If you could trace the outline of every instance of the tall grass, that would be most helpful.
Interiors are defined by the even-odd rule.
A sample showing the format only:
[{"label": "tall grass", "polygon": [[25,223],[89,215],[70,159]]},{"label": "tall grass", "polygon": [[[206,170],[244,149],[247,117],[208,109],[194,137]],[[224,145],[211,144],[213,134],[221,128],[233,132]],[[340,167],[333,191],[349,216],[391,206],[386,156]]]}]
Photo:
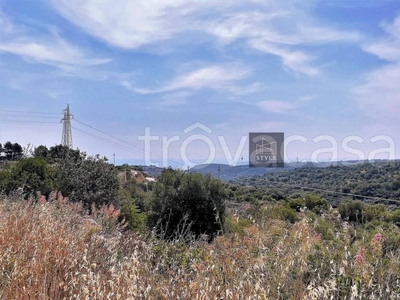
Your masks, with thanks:
[{"label": "tall grass", "polygon": [[188,243],[177,241],[167,242],[122,231],[117,221],[118,211],[111,207],[104,207],[91,216],[86,215],[79,204],[69,203],[65,198],[53,196],[52,201],[34,203],[1,199],[0,204],[0,299],[400,299],[400,279],[399,230],[394,225],[386,224],[360,228],[341,222],[333,213],[328,213],[322,220],[314,215],[299,215],[299,220],[293,224],[273,218],[267,212],[253,221],[249,215],[230,214],[227,220],[227,233],[210,243],[203,241]]}]

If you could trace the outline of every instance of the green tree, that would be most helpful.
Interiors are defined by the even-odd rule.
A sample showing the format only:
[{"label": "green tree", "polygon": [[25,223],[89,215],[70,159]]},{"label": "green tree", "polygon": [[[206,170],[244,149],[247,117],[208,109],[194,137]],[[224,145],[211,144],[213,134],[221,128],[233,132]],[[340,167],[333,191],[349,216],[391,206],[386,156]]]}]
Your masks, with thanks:
[{"label": "green tree", "polygon": [[57,188],[63,195],[67,196],[73,201],[82,201],[85,207],[89,209],[93,203],[98,207],[104,204],[116,204],[117,197],[119,186],[119,182],[116,169],[113,165],[107,163],[105,159],[98,156],[92,157],[88,157],[83,153],[78,150],[72,150],[70,155],[67,154],[65,158],[59,160],[56,165],[57,171]]},{"label": "green tree", "polygon": [[35,158],[22,158],[15,165],[3,171],[1,175],[2,179],[0,182],[0,189],[4,190],[7,194],[17,189],[21,189],[26,197],[33,195],[37,192],[41,192],[42,194],[47,195],[54,189],[54,178],[55,174],[53,169],[42,159]]},{"label": "green tree", "polygon": [[3,150],[6,156],[6,159],[9,160],[15,160],[21,157],[22,157],[23,151],[23,149],[21,145],[17,143],[12,143],[9,141],[7,141],[4,145],[4,150]]},{"label": "green tree", "polygon": [[211,241],[219,232],[223,231],[223,226],[225,210],[224,200],[226,199],[228,194],[227,190],[221,181],[211,178],[211,175],[204,176],[200,174],[186,173],[170,169],[166,169],[162,173],[154,185],[153,190],[151,206],[151,211],[148,216],[147,222],[151,228],[155,228],[158,235],[168,239],[173,238],[184,233],[190,232],[197,237],[202,234],[208,234]]},{"label": "green tree", "polygon": [[86,157],[86,153],[82,152],[79,150],[75,150],[63,145],[55,145],[48,150],[47,159],[50,163],[58,162],[62,160],[67,160],[65,159],[77,161],[82,160]]},{"label": "green tree", "polygon": [[34,149],[34,151],[33,156],[37,158],[41,158],[47,160],[49,157],[49,150],[46,146],[42,145],[39,146]]},{"label": "green tree", "polygon": [[131,230],[136,231],[143,229],[144,219],[144,215],[140,211],[135,202],[135,200],[130,195],[129,191],[125,189],[119,189],[118,199],[119,203],[118,203],[121,208],[121,218],[127,222],[127,228]]}]

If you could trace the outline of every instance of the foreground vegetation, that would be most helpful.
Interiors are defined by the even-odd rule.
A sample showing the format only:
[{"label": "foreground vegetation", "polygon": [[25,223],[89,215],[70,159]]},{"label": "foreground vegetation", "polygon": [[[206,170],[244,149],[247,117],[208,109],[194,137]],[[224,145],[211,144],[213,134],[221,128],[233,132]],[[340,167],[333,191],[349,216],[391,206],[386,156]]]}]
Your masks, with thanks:
[{"label": "foreground vegetation", "polygon": [[[296,189],[296,185],[269,186],[268,182],[293,182],[307,175],[307,169],[248,180],[250,185],[229,185],[211,177],[169,169],[164,169],[155,182],[148,182],[140,168],[126,166],[115,167],[99,156],[89,157],[83,152],[58,145],[50,148],[40,146],[29,156],[24,155],[8,162],[0,171],[0,299],[400,299],[400,211],[395,205],[369,204],[348,196],[347,190],[337,191],[337,207],[332,207],[331,194],[312,194]],[[313,171],[309,177],[315,176],[315,184],[330,189],[338,189],[337,183],[327,186],[330,177],[348,173],[349,181],[343,176],[342,181],[350,184],[355,183],[353,192],[368,181],[365,170],[372,173],[373,180],[384,178],[391,197],[397,197],[399,174],[398,162],[391,162],[386,167],[363,165],[342,169],[328,168],[324,171]],[[357,179],[359,172],[365,180]]]},{"label": "foreground vegetation", "polygon": [[118,222],[120,212],[111,205],[92,210],[92,214],[87,216],[80,203],[73,203],[53,192],[47,202],[43,197],[35,203],[17,198],[3,197],[0,201],[0,299],[398,299],[400,295],[400,231],[396,225],[377,218],[363,224],[342,222],[336,210],[329,209],[320,216],[312,211],[296,212],[293,222],[284,221],[287,217],[281,204],[270,204],[255,208],[247,204],[227,212],[224,235],[218,236],[210,243],[201,239],[191,241],[175,239],[167,241],[158,239],[151,234],[137,234],[123,230],[124,225]]}]

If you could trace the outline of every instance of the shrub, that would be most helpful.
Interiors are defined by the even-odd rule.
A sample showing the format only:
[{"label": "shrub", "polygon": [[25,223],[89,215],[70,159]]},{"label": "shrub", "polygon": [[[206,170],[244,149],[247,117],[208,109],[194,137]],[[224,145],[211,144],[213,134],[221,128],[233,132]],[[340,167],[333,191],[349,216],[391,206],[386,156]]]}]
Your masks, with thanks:
[{"label": "shrub", "polygon": [[238,216],[234,216],[230,217],[225,218],[225,233],[229,234],[229,233],[233,234],[237,234],[241,236],[245,235],[245,229],[253,225],[253,223],[251,220],[242,218]]},{"label": "shrub", "polygon": [[327,220],[323,219],[320,217],[318,217],[315,223],[314,228],[316,232],[321,234],[322,235],[324,239],[331,240],[335,239],[334,238],[334,228]]},{"label": "shrub", "polygon": [[135,201],[130,195],[128,191],[121,189],[119,192],[118,201],[121,208],[121,216],[120,220],[124,219],[126,223],[126,228],[134,231],[138,231],[143,228],[144,220],[144,215],[140,213],[139,209],[136,205]]},{"label": "shrub", "polygon": [[7,170],[2,171],[0,183],[0,190],[4,190],[5,193],[8,194],[20,188],[26,199],[30,196],[36,196],[36,192],[40,192],[45,195],[48,195],[52,190],[54,186],[54,179],[55,173],[53,169],[47,164],[45,160],[36,158],[23,158],[18,161]]},{"label": "shrub", "polygon": [[294,198],[296,199],[292,199],[288,202],[288,206],[292,209],[298,212],[304,207],[305,207],[305,200],[301,198]]},{"label": "shrub", "polygon": [[228,193],[221,181],[214,179],[209,175],[204,176],[200,174],[186,173],[170,169],[166,169],[162,173],[153,188],[153,193],[151,203],[151,211],[148,216],[148,224],[151,228],[155,228],[159,236],[169,239],[177,235],[191,232],[197,237],[203,234],[209,235],[211,240],[219,232],[223,232],[223,226],[225,210],[224,200],[226,199]]},{"label": "shrub", "polygon": [[367,221],[378,220],[382,220],[384,217],[385,219],[385,214],[386,210],[384,205],[382,204],[374,205],[370,205],[366,204],[363,208],[363,216],[366,222]]},{"label": "shrub", "polygon": [[271,218],[272,219],[278,219],[283,221],[287,221],[291,223],[295,223],[298,219],[296,212],[293,211],[290,207],[283,205],[275,204],[277,205],[271,205],[263,207],[263,214],[267,217]]},{"label": "shrub", "polygon": [[349,221],[361,223],[364,221],[363,218],[364,203],[360,201],[356,200],[357,201],[341,202],[339,206],[339,212],[341,216],[342,219],[348,219]]}]

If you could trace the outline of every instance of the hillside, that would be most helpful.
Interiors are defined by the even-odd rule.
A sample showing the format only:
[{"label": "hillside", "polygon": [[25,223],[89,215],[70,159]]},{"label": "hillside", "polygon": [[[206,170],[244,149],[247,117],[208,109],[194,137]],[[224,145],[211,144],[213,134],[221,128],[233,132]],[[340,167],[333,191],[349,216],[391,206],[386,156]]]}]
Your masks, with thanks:
[{"label": "hillside", "polygon": [[286,163],[283,168],[250,168],[248,164],[233,166],[228,165],[224,164],[213,164],[203,165],[203,164],[194,166],[191,170],[192,172],[204,174],[209,174],[215,178],[219,178],[224,181],[237,181],[239,182],[243,179],[255,177],[260,176],[267,174],[273,174],[283,172],[291,171],[295,169],[304,168],[325,168],[333,166],[343,166],[349,163],[353,164],[351,165],[362,163],[362,161],[355,161],[351,162],[323,162],[313,163],[309,162],[305,163],[301,162],[298,163],[294,162],[290,163]]},{"label": "hillside", "polygon": [[398,204],[398,202],[392,201],[383,201],[383,199],[400,200],[400,160],[384,161],[366,162],[349,165],[331,166],[324,168],[306,167],[293,169],[289,172],[284,172],[268,173],[261,176],[254,177],[243,177],[231,182],[241,185],[246,185],[253,186],[262,190],[272,190],[283,195],[289,195],[295,193],[302,193],[307,191],[321,195],[330,201],[335,204],[345,197],[362,200],[366,202],[393,204]]}]

